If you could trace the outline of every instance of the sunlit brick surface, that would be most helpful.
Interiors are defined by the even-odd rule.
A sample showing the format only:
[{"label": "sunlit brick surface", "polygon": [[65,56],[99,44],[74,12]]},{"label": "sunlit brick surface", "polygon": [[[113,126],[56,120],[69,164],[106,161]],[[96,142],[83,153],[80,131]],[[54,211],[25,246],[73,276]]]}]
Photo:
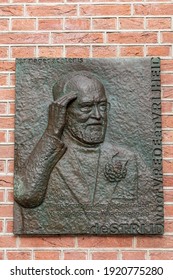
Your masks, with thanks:
[{"label": "sunlit brick surface", "polygon": [[[173,39],[172,29],[173,25],[173,2],[169,0],[109,0],[51,0],[0,0],[0,259],[121,259],[173,259],[173,135],[173,51],[172,47]],[[14,136],[15,92],[15,58],[44,57],[133,57],[161,56],[162,106],[163,138],[163,160],[165,207],[165,233],[163,237],[116,237],[78,237],[15,237],[12,232],[13,204]]]}]

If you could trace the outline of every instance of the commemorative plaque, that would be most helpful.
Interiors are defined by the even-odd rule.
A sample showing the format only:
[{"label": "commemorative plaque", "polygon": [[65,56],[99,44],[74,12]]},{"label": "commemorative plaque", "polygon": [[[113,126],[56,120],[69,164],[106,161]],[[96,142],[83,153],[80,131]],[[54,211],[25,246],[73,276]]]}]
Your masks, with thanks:
[{"label": "commemorative plaque", "polygon": [[108,59],[72,59],[60,58],[58,59],[16,59],[16,112],[15,135],[15,169],[14,196],[15,200],[14,211],[14,233],[38,235],[65,234],[111,235],[118,234],[163,234],[163,224],[164,218],[163,209],[162,168],[161,123],[160,79],[160,58]]}]

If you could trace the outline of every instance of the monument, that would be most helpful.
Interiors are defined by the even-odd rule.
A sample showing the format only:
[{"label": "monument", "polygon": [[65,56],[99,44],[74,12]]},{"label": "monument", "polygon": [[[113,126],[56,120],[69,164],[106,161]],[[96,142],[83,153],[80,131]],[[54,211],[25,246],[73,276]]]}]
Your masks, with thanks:
[{"label": "monument", "polygon": [[101,235],[124,234],[163,234],[163,205],[161,139],[160,64],[159,58],[123,59],[60,59],[17,59],[16,66],[16,114],[15,137],[15,170],[14,193],[15,202],[14,209],[14,234],[80,234]]}]

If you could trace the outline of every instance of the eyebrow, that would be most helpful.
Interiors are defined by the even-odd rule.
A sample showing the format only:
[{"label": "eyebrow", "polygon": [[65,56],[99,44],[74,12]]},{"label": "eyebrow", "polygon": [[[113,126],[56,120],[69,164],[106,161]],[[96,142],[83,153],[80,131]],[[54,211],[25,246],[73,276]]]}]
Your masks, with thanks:
[{"label": "eyebrow", "polygon": [[101,100],[99,102],[87,101],[85,103],[85,101],[77,104],[81,105],[92,105],[96,103],[98,104],[101,103],[107,103],[107,100]]},{"label": "eyebrow", "polygon": [[89,101],[87,102],[77,103],[80,105],[91,105],[95,104],[91,101],[90,103]]}]

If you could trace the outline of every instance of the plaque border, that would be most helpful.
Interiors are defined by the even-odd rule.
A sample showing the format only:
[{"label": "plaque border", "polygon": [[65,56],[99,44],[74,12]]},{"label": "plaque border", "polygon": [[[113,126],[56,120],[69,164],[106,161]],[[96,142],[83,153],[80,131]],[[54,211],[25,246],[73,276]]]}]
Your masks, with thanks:
[{"label": "plaque border", "polygon": [[[153,153],[152,162],[152,176],[153,184],[151,184],[151,190],[155,194],[157,206],[156,204],[156,222],[150,224],[148,229],[145,229],[145,224],[140,224],[140,228],[138,232],[134,232],[137,230],[133,228],[133,224],[128,224],[116,225],[122,227],[123,225],[123,232],[120,232],[113,234],[110,233],[105,236],[127,235],[125,236],[131,235],[135,236],[146,235],[162,235],[164,232],[164,210],[163,187],[163,181],[162,158],[162,137],[161,114],[161,89],[160,66],[160,57],[153,57],[150,59],[151,63],[151,105],[153,128],[153,142],[152,155]],[[44,62],[48,63],[53,60],[53,63],[70,62],[70,63],[74,62],[83,63],[83,58],[78,59],[74,58],[70,60],[70,58],[48,58],[38,58],[33,59],[31,58],[29,59],[17,59],[18,62],[23,61],[33,62],[34,61],[41,63]],[[90,232],[84,234],[90,236],[98,235],[102,236],[106,234],[103,232],[99,233]],[[19,232],[13,234],[22,235],[24,233],[17,233]],[[50,235],[60,235],[54,233]],[[44,236],[46,234],[40,234]],[[68,234],[62,234],[65,235],[70,235]],[[30,233],[26,235],[31,235]],[[33,234],[36,236],[37,234]]]}]

